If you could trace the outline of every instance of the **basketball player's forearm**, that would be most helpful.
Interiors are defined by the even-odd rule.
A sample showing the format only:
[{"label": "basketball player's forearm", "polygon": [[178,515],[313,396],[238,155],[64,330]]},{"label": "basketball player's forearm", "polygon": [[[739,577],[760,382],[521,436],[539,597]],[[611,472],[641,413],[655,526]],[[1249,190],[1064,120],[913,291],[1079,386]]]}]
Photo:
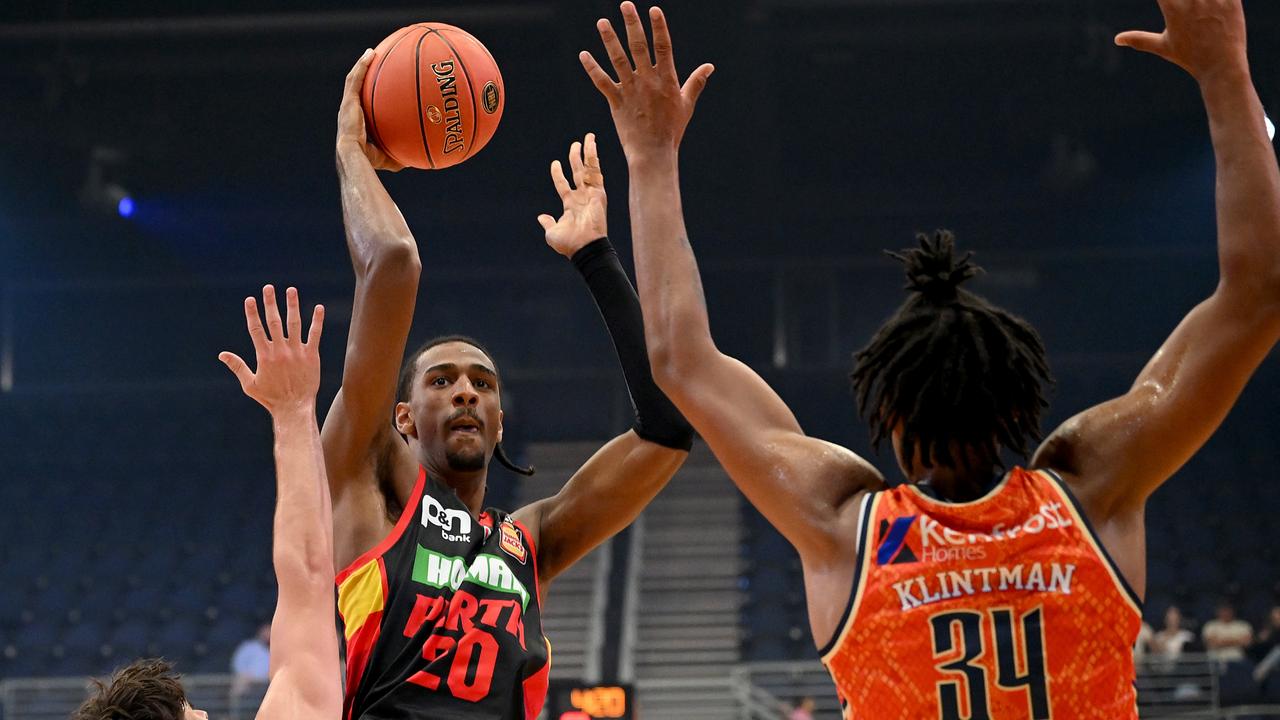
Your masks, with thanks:
[{"label": "basketball player's forearm", "polygon": [[672,449],[689,451],[692,440],[692,429],[680,413],[656,385],[647,353],[641,306],[635,290],[607,238],[602,238],[583,247],[572,256],[571,261],[582,276],[606,325],[625,379],[635,418],[632,428],[641,439]]},{"label": "basketball player's forearm", "polygon": [[1273,297],[1277,294],[1275,284],[1280,277],[1280,175],[1273,146],[1267,135],[1262,106],[1246,65],[1201,80],[1201,88],[1208,115],[1217,165],[1217,209],[1220,263],[1223,282],[1260,290]]},{"label": "basketball player's forearm", "polygon": [[340,143],[337,152],[337,166],[340,183],[344,223],[348,245],[357,278],[363,279],[377,269],[413,276],[415,283],[420,262],[416,243],[401,213],[378,178],[376,172],[358,145]]},{"label": "basketball player's forearm", "polygon": [[656,374],[666,371],[683,360],[693,360],[703,351],[714,349],[710,336],[709,323],[700,277],[684,223],[678,177],[678,157],[674,154],[630,161],[630,205],[637,283],[644,312],[644,322],[649,353]]},{"label": "basketball player's forearm", "polygon": [[273,413],[273,425],[275,436],[274,450],[277,478],[277,500],[274,524],[273,560],[281,592],[307,588],[317,584],[327,587],[331,584],[333,565],[332,532],[332,512],[321,443],[316,421],[314,404]]}]

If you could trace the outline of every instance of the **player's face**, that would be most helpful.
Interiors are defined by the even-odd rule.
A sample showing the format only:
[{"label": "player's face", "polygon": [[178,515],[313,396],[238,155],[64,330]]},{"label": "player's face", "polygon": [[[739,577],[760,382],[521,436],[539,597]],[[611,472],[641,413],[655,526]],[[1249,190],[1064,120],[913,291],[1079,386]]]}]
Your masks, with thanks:
[{"label": "player's face", "polygon": [[499,382],[492,360],[477,348],[466,343],[452,342],[433,347],[421,355],[417,362],[417,377],[411,392],[411,412],[418,440],[438,465],[459,472],[473,472],[485,469],[502,432],[502,417]]}]

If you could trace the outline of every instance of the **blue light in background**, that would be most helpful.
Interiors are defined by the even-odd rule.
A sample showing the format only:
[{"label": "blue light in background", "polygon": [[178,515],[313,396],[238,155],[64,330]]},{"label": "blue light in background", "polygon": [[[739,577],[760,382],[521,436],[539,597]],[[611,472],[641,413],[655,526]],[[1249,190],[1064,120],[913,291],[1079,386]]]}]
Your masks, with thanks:
[{"label": "blue light in background", "polygon": [[134,214],[135,208],[135,204],[133,200],[130,196],[126,195],[119,200],[117,204],[117,211],[121,218],[129,218]]}]

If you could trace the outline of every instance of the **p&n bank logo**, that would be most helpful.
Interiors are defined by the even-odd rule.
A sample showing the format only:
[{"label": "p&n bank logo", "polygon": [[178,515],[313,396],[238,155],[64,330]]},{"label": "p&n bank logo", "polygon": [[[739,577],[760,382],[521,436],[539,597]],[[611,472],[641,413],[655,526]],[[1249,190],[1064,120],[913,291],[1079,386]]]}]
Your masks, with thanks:
[{"label": "p&n bank logo", "polygon": [[445,508],[434,498],[428,494],[423,497],[422,526],[427,527],[434,525],[440,528],[443,539],[453,542],[470,542],[472,519],[469,513],[464,510],[450,509]]}]

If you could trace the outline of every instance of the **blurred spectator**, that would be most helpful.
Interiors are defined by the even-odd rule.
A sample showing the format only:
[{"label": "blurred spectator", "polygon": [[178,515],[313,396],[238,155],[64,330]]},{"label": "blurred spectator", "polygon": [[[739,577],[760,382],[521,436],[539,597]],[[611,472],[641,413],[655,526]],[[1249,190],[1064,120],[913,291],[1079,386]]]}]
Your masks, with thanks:
[{"label": "blurred spectator", "polygon": [[1273,606],[1270,611],[1266,623],[1260,628],[1253,645],[1249,648],[1248,653],[1257,663],[1254,672],[1254,678],[1259,683],[1263,683],[1267,677],[1280,663],[1280,606]]},{"label": "blurred spectator", "polygon": [[1141,622],[1140,630],[1133,651],[1135,665],[1141,664],[1151,649],[1151,645],[1154,635],[1154,630],[1146,621]]},{"label": "blurred spectator", "polygon": [[1215,618],[1204,624],[1202,631],[1202,638],[1207,652],[1211,658],[1220,662],[1232,662],[1245,660],[1244,650],[1253,642],[1253,628],[1248,622],[1236,617],[1235,610],[1231,602],[1225,599],[1219,602]]},{"label": "blurred spectator", "polygon": [[811,697],[805,697],[800,700],[798,704],[788,715],[788,720],[814,720],[813,712],[815,708],[815,700]]},{"label": "blurred spectator", "polygon": [[235,717],[252,717],[254,710],[264,694],[269,677],[269,651],[271,627],[269,622],[260,626],[256,635],[241,642],[234,652],[231,661],[231,670],[234,675],[231,686],[231,709]]},{"label": "blurred spectator", "polygon": [[269,651],[271,627],[269,623],[265,623],[260,626],[256,635],[240,643],[233,655],[231,662],[231,670],[237,679],[243,678],[247,681],[264,682],[268,681],[269,665]]},{"label": "blurred spectator", "polygon": [[1150,645],[1152,665],[1163,673],[1172,670],[1188,644],[1196,641],[1196,636],[1183,626],[1183,612],[1175,605],[1171,605],[1165,612],[1165,626],[1152,635]]},{"label": "blurred spectator", "polygon": [[1187,645],[1195,640],[1195,635],[1183,627],[1182,614],[1177,606],[1171,605],[1166,611],[1164,618],[1164,625],[1160,631],[1154,633],[1150,643],[1150,654],[1153,660],[1169,661],[1169,665],[1180,656]]}]

